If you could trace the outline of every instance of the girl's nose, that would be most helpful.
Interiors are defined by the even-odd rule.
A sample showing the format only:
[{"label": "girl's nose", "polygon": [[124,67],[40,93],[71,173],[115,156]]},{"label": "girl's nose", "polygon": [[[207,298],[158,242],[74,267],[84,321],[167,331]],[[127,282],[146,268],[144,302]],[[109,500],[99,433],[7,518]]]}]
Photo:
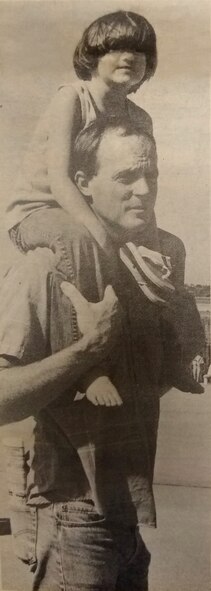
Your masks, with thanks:
[{"label": "girl's nose", "polygon": [[122,53],[122,58],[124,62],[126,62],[130,63],[134,61],[134,52],[131,51],[130,53],[129,51],[127,52]]},{"label": "girl's nose", "polygon": [[133,184],[133,194],[139,196],[144,196],[149,194],[149,188],[147,180],[145,176],[144,176],[139,179]]}]

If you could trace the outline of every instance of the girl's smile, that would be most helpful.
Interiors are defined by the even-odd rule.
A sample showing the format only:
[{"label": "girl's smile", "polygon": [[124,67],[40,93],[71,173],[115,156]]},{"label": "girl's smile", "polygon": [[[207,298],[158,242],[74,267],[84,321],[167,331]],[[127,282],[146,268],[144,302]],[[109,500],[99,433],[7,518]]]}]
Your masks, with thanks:
[{"label": "girl's smile", "polygon": [[99,58],[97,67],[95,72],[95,76],[99,76],[105,83],[109,85],[113,83],[126,85],[129,89],[133,86],[141,82],[144,77],[146,69],[146,58],[145,54],[136,52],[126,51],[110,51],[110,52]]}]

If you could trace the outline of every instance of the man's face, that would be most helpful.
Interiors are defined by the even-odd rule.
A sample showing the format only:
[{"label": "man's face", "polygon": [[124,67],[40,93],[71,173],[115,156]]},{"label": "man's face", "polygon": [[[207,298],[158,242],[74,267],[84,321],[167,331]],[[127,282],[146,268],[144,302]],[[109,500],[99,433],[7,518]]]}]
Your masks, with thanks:
[{"label": "man's face", "polygon": [[96,213],[110,226],[115,226],[120,230],[127,233],[132,233],[139,230],[143,230],[151,219],[155,203],[157,191],[157,165],[156,150],[153,142],[146,136],[135,136],[137,135],[125,136],[121,135],[122,130],[108,130],[102,138],[97,154],[97,171],[95,175],[89,182],[89,189],[92,200],[92,206]]}]

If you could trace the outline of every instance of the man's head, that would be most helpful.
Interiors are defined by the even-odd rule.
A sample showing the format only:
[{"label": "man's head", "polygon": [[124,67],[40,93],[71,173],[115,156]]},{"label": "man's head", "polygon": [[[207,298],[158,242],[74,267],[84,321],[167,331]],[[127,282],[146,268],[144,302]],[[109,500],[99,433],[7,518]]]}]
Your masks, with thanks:
[{"label": "man's head", "polygon": [[113,122],[103,119],[95,122],[80,133],[76,140],[75,147],[75,182],[81,192],[90,204],[96,213],[118,236],[123,235],[129,236],[138,231],[143,231],[151,219],[153,213],[157,192],[157,163],[156,146],[153,138],[147,134],[137,129],[131,122],[119,121],[114,120]]}]

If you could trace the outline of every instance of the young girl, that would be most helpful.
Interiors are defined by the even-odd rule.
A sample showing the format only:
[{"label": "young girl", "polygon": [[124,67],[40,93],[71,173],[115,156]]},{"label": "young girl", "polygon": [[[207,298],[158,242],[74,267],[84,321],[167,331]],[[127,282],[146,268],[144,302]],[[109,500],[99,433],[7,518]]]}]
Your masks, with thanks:
[{"label": "young girl", "polygon": [[[38,227],[36,222],[42,223],[43,208],[49,208],[49,226],[52,230],[53,240],[57,235],[57,212],[55,208],[59,207],[88,226],[100,242],[100,227],[91,209],[84,201],[72,178],[74,142],[79,132],[99,117],[129,117],[144,130],[152,134],[152,121],[147,113],[128,100],[127,95],[137,90],[142,83],[154,74],[156,67],[156,38],[153,28],[143,17],[131,12],[118,11],[101,17],[89,26],[75,50],[73,61],[75,70],[79,80],[75,83],[61,87],[39,123],[25,159],[24,165],[16,187],[16,195],[7,210],[7,222],[8,228],[20,247],[24,250],[39,245],[47,228]],[[39,211],[39,215],[34,219],[34,214]]]},{"label": "young girl", "polygon": [[[7,223],[11,238],[22,251],[26,251],[37,246],[48,246],[55,251],[61,248],[68,251],[69,230],[69,216],[87,226],[98,242],[104,247],[104,234],[91,208],[87,205],[73,181],[73,162],[74,142],[79,133],[100,116],[129,118],[144,131],[152,135],[152,122],[148,114],[128,99],[127,95],[135,91],[154,74],[157,65],[156,38],[154,29],[145,18],[132,12],[118,11],[117,12],[103,16],[92,23],[85,31],[75,51],[73,62],[78,81],[60,88],[47,111],[39,122],[26,158],[16,189],[16,197],[7,209]],[[97,374],[95,370],[84,379],[83,388],[89,400],[95,404],[118,405],[123,401],[103,370]]]},{"label": "young girl", "polygon": [[[92,23],[84,33],[74,53],[74,68],[79,80],[75,83],[61,87],[39,123],[28,151],[16,188],[16,197],[7,209],[7,223],[11,238],[21,250],[26,251],[39,245],[49,246],[56,251],[61,245],[65,248],[68,241],[69,216],[87,226],[98,242],[104,247],[104,234],[97,219],[91,209],[85,202],[71,178],[74,144],[77,134],[94,120],[105,113],[107,117],[123,116],[133,118],[141,128],[151,133],[152,129],[151,119],[145,112],[127,99],[128,93],[137,90],[142,83],[154,74],[156,67],[156,38],[153,28],[143,17],[131,12],[118,11],[104,16]],[[88,375],[84,387],[87,396],[94,404],[121,405],[121,400],[116,390],[106,375],[96,375]]]}]

